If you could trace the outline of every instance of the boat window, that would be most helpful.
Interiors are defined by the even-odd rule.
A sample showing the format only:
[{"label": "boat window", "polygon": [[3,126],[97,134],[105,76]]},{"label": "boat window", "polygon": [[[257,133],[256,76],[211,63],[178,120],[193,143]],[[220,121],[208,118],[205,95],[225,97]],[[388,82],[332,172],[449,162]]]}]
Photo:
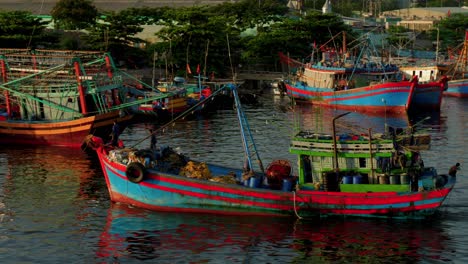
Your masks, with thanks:
[{"label": "boat window", "polygon": [[366,165],[366,158],[359,158],[359,166],[360,168],[364,168],[368,167]]},{"label": "boat window", "polygon": [[422,77],[422,71],[419,72],[419,77]]},{"label": "boat window", "polygon": [[311,161],[309,157],[309,156],[304,155],[302,156],[301,156],[303,164],[304,174],[304,182],[312,182],[312,172]]}]

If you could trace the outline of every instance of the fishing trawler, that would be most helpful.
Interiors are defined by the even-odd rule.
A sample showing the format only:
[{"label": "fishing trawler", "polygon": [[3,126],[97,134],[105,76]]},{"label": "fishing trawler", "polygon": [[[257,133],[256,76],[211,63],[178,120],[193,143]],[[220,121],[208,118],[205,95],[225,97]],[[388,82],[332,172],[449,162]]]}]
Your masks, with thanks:
[{"label": "fishing trawler", "polygon": [[344,216],[406,218],[422,218],[432,215],[441,205],[455,184],[455,177],[437,174],[435,168],[423,166],[420,151],[429,148],[430,139],[428,135],[407,134],[397,131],[390,135],[370,135],[337,136],[300,131],[292,140],[290,152],[298,155],[299,175],[293,175],[291,162],[287,160],[274,160],[264,169],[247,122],[246,117],[239,102],[235,86],[230,86],[236,100],[236,106],[246,160],[238,169],[212,164],[208,161],[193,160],[169,147],[154,149],[116,148],[104,144],[95,136],[89,145],[97,152],[112,201],[157,211],[190,212],[236,215],[285,216],[307,217]]},{"label": "fishing trawler", "polygon": [[[91,133],[98,135],[107,140],[114,122],[119,123],[122,130],[133,119],[132,106],[155,99],[153,98],[144,98],[129,103],[127,96],[130,88],[125,85],[125,79],[130,76],[119,70],[114,64],[110,55],[97,52],[13,49],[0,49],[0,72],[1,78],[0,85],[2,106],[0,110],[0,144],[48,145],[74,147],[81,147],[84,138]],[[160,93],[155,98],[163,98],[171,95]]]}]

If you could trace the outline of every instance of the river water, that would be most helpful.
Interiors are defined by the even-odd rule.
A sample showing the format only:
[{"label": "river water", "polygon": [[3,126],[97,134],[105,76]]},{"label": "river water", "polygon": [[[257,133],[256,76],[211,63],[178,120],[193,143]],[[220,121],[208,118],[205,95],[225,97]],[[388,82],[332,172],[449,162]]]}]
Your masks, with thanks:
[{"label": "river water", "polygon": [[[446,97],[443,101],[440,113],[422,113],[403,118],[384,116],[368,116],[352,113],[337,120],[337,132],[351,131],[358,133],[381,133],[386,125],[400,127],[410,124],[433,135],[431,149],[422,153],[426,166],[434,166],[444,174],[456,161],[462,164],[457,185],[435,217],[427,221],[410,221],[351,219],[300,220],[288,218],[231,217],[211,215],[157,213],[111,203],[99,163],[94,156],[81,151],[58,148],[0,148],[0,263],[265,263],[468,263],[468,237],[465,232],[468,228],[468,149],[465,143],[468,136],[468,100]],[[274,159],[285,158],[295,163],[295,157],[288,153],[289,140],[297,127],[323,132],[331,132],[331,120],[338,112],[299,104],[293,107],[288,99],[265,93],[259,97],[260,106],[246,106],[246,112],[259,154],[265,166]],[[222,110],[208,116],[182,120],[158,134],[158,145],[178,146],[178,150],[194,158],[235,166],[242,166],[243,153],[235,113],[231,110]],[[127,128],[121,137],[127,146],[149,147],[147,124],[139,124]]]}]

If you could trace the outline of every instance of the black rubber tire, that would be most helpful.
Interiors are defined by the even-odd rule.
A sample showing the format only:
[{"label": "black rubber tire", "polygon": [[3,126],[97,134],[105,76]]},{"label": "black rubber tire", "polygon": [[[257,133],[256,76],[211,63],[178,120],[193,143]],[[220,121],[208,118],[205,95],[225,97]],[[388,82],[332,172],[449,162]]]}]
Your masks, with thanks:
[{"label": "black rubber tire", "polygon": [[129,164],[126,169],[126,175],[128,180],[134,183],[139,183],[145,178],[146,174],[146,170],[143,164],[142,164],[138,162],[133,162]]}]

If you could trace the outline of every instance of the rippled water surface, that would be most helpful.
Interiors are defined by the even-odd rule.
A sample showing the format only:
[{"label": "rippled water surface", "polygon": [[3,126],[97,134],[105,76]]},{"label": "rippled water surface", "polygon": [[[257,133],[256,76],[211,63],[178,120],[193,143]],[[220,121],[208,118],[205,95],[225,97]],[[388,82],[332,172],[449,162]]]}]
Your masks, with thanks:
[{"label": "rippled water surface", "polygon": [[[356,219],[327,219],[308,221],[285,218],[229,217],[209,215],[157,213],[110,203],[100,166],[94,156],[75,150],[59,148],[0,148],[0,263],[270,263],[468,263],[468,190],[468,149],[465,142],[468,137],[468,101],[456,98],[444,98],[441,113],[421,113],[402,118],[386,116],[368,116],[352,113],[336,121],[338,133],[349,131],[357,133],[381,133],[386,123],[391,126],[404,126],[410,124],[433,135],[431,149],[423,153],[426,166],[434,166],[444,174],[457,161],[463,165],[456,186],[435,218],[427,221],[360,220]],[[330,133],[332,117],[342,112],[312,108],[309,104],[292,107],[288,99],[265,94],[260,98],[261,106],[246,106],[246,113],[261,158],[265,166],[274,159],[285,158],[295,162],[295,157],[288,153],[289,141],[296,127]],[[172,146],[191,157],[232,166],[242,166],[243,154],[236,116],[233,110],[222,110],[210,116],[180,121],[158,135],[158,144]],[[127,146],[148,147],[148,125],[140,124],[128,128],[121,137]]]}]

